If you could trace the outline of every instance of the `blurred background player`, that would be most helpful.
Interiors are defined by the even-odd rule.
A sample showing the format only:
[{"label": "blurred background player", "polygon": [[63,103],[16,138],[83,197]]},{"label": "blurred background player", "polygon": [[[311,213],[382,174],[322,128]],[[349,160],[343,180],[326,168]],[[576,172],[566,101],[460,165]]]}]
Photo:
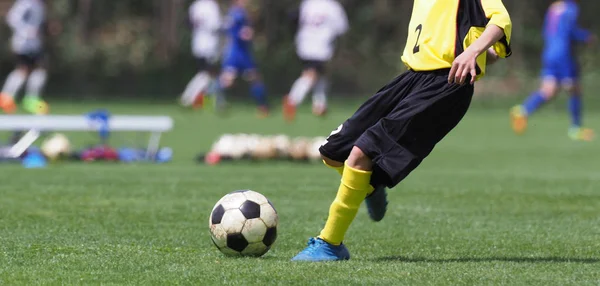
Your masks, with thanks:
[{"label": "blurred background player", "polygon": [[574,49],[574,42],[592,43],[595,38],[591,33],[580,28],[577,23],[579,13],[578,0],[565,0],[552,3],[546,15],[544,31],[545,46],[542,56],[542,81],[540,89],[528,97],[523,104],[515,107],[511,110],[512,128],[518,134],[524,133],[527,127],[527,119],[546,102],[555,97],[562,86],[570,95],[568,107],[572,122],[568,132],[569,137],[574,140],[589,141],[593,139],[593,130],[582,127],[582,111],[581,88],[579,81],[579,68]]},{"label": "blurred background player", "polygon": [[204,103],[204,98],[207,91],[211,85],[216,84],[217,69],[216,65],[219,55],[219,33],[222,26],[221,15],[219,7],[215,0],[195,0],[189,8],[189,19],[193,29],[192,40],[192,49],[193,55],[197,58],[199,66],[199,70],[189,83],[181,97],[181,104],[184,106],[198,105],[200,108]]},{"label": "blurred background player", "polygon": [[296,108],[304,99],[309,91],[314,88],[313,101],[313,113],[319,116],[324,114],[327,109],[327,102],[326,93],[328,84],[324,74],[326,63],[333,57],[335,39],[345,33],[348,29],[348,22],[346,14],[342,6],[335,0],[304,0],[300,5],[299,28],[296,38],[296,43],[297,53],[303,64],[304,68],[301,77],[297,79],[293,85],[289,94],[284,100],[284,115],[287,120],[292,120],[295,118]]},{"label": "blurred background player", "polygon": [[223,70],[220,77],[220,85],[221,89],[227,89],[231,87],[239,74],[251,84],[251,92],[257,103],[260,117],[266,117],[269,113],[265,87],[258,72],[256,65],[252,56],[252,42],[254,35],[254,31],[250,24],[247,9],[249,0],[232,0],[232,6],[228,12],[226,26],[228,38],[224,53],[223,64]]},{"label": "blurred background player", "polygon": [[12,40],[12,50],[15,54],[17,58],[17,67],[8,75],[0,96],[0,107],[7,113],[15,113],[16,107],[14,98],[27,80],[26,92],[23,102],[23,108],[27,111],[34,114],[43,114],[48,112],[48,107],[46,103],[40,99],[40,93],[44,86],[47,78],[46,70],[42,67],[43,53],[43,46],[42,39],[44,31],[45,21],[45,4],[43,0],[17,0],[7,14],[7,21],[13,33]]}]

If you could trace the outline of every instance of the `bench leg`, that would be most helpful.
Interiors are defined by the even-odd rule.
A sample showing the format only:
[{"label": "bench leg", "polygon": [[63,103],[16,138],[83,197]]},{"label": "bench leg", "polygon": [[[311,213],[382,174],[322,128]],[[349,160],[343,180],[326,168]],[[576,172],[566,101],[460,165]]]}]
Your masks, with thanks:
[{"label": "bench leg", "polygon": [[36,130],[32,129],[33,130],[28,131],[20,140],[13,145],[9,151],[9,156],[13,158],[17,158],[21,156],[40,136],[40,132]]},{"label": "bench leg", "polygon": [[151,133],[150,138],[148,143],[147,152],[146,154],[147,160],[152,160],[157,153],[160,146],[161,133],[159,132],[153,132],[155,133]]}]

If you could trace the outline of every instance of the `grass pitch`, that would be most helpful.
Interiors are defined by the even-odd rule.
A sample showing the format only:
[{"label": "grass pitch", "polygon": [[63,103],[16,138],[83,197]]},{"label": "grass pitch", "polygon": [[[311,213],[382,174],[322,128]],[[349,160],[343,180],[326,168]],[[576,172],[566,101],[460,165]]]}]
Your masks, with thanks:
[{"label": "grass pitch", "polygon": [[[353,257],[349,262],[316,264],[289,262],[290,258],[303,248],[308,238],[317,234],[322,226],[339,181],[338,175],[319,164],[265,163],[251,164],[239,163],[210,167],[195,164],[192,159],[199,151],[206,151],[219,134],[236,132],[314,136],[326,135],[354,110],[355,106],[339,107],[326,119],[315,119],[305,112],[293,126],[283,123],[279,114],[267,120],[257,120],[250,109],[239,108],[226,118],[159,105],[114,105],[109,107],[113,113],[168,114],[176,119],[176,129],[164,137],[163,144],[175,149],[175,161],[166,165],[73,164],[59,163],[43,170],[26,170],[17,165],[0,165],[0,284],[133,284],[256,285],[267,284],[298,285],[415,284],[419,285],[496,284],[519,285],[599,285],[600,280],[600,183],[598,143],[579,143],[568,141],[566,134],[568,120],[566,114],[547,111],[534,118],[530,132],[522,137],[515,137],[509,129],[506,110],[473,109],[459,126],[406,181],[390,192],[390,208],[387,216],[381,223],[372,223],[362,207],[345,241]],[[223,257],[211,243],[208,231],[208,217],[214,204],[222,195],[237,189],[253,189],[268,196],[280,213],[279,237],[273,249],[261,259],[236,259]],[[83,113],[95,107],[90,105],[55,105],[52,109],[59,113]],[[91,134],[70,134],[76,143],[92,142]],[[586,120],[589,126],[600,126],[600,116],[590,114]],[[115,135],[114,146],[124,145],[126,136]]]}]

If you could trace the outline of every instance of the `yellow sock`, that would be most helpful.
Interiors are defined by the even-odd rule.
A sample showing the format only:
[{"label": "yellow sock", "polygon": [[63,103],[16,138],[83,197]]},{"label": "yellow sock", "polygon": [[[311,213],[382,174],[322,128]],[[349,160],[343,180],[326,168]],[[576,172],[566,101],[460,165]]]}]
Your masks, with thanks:
[{"label": "yellow sock", "polygon": [[344,169],[340,186],[336,198],[330,207],[329,214],[326,224],[319,237],[329,243],[336,245],[341,244],[348,229],[355,217],[362,202],[368,194],[372,192],[373,188],[370,184],[371,172],[354,169],[346,165]]},{"label": "yellow sock", "polygon": [[323,159],[323,163],[328,167],[335,170],[341,175],[343,175],[344,167],[344,166],[335,167],[328,164]]}]

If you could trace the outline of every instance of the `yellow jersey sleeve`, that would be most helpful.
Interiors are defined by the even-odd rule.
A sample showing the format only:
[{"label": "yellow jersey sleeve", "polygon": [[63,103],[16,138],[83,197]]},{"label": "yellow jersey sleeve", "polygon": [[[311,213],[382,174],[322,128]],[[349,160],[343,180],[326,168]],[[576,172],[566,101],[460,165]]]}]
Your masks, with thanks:
[{"label": "yellow jersey sleeve", "polygon": [[503,4],[501,0],[481,0],[482,7],[486,15],[486,18],[489,19],[488,25],[495,25],[499,27],[504,30],[505,37],[495,44],[493,46],[494,49],[499,56],[504,58],[509,57],[512,53],[510,46],[511,39],[512,33],[512,23],[508,12]]}]

